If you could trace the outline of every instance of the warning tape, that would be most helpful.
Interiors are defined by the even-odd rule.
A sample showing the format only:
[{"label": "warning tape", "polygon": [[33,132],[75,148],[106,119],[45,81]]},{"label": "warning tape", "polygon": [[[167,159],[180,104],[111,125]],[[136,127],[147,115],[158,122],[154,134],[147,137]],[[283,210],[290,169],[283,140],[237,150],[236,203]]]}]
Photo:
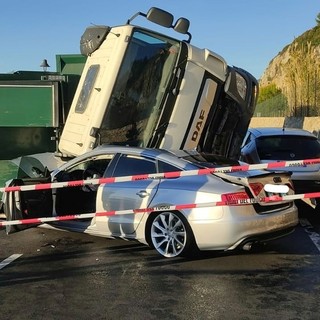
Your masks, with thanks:
[{"label": "warning tape", "polygon": [[320,197],[320,191],[315,193],[297,194],[293,195],[281,196],[276,195],[268,197],[256,199],[249,198],[245,199],[229,201],[223,201],[203,203],[193,204],[167,205],[163,205],[154,207],[124,210],[89,213],[51,217],[33,218],[9,221],[0,221],[0,226],[20,225],[31,224],[39,224],[51,222],[62,221],[76,220],[96,217],[103,216],[109,216],[129,214],[146,213],[162,211],[178,210],[200,208],[218,206],[227,206],[248,205],[252,204],[265,202],[266,203],[284,201],[292,201],[300,199],[315,198]]},{"label": "warning tape", "polygon": [[14,186],[0,188],[0,192],[26,191],[51,189],[56,188],[73,187],[89,185],[111,184],[116,183],[152,179],[174,178],[197,175],[205,175],[215,173],[227,173],[245,171],[265,169],[273,169],[283,167],[309,166],[308,165],[320,164],[320,158],[317,159],[310,159],[294,161],[289,161],[273,162],[269,163],[248,165],[230,166],[215,168],[207,168],[192,170],[167,172],[163,173],[147,174],[133,175],[129,176],[101,178],[97,179],[79,180],[62,182],[44,183],[34,185]]}]

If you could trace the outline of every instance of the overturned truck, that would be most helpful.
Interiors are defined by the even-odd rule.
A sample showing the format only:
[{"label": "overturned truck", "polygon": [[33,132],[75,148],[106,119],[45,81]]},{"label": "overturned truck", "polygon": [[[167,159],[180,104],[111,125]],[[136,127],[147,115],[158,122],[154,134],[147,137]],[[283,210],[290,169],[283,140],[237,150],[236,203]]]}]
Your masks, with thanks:
[{"label": "overturned truck", "polygon": [[[200,49],[190,44],[189,21],[182,17],[174,22],[174,17],[168,12],[153,7],[146,13],[138,12],[123,25],[114,27],[102,26],[92,26],[86,29],[80,40],[81,53],[88,57],[61,136],[57,155],[64,158],[71,158],[82,154],[101,144],[116,144],[145,147],[171,149],[192,149],[238,159],[240,146],[254,111],[258,92],[258,81],[248,72],[240,68],[229,66],[222,57],[207,49]],[[185,36],[185,40],[178,40],[163,34],[131,24],[133,20],[139,16],[164,27],[172,29]]]}]

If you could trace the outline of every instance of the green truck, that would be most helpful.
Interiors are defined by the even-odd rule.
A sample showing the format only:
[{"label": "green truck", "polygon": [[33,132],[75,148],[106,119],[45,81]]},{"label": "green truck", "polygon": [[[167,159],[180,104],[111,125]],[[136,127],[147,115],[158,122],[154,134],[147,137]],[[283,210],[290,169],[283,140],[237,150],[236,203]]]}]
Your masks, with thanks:
[{"label": "green truck", "polygon": [[19,71],[7,74],[0,74],[0,160],[8,160],[17,157],[30,154],[55,151],[57,142],[68,113],[70,106],[86,60],[86,57],[80,54],[74,54],[70,55],[56,55],[57,72],[37,71]]}]

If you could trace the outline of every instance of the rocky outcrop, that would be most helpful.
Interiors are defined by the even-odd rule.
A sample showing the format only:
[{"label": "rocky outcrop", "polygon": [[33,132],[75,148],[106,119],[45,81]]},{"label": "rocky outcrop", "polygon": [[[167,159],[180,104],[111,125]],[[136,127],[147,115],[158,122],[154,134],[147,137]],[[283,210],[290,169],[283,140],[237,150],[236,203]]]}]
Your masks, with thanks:
[{"label": "rocky outcrop", "polygon": [[260,86],[263,87],[273,83],[279,88],[281,88],[285,85],[286,81],[285,76],[285,72],[286,66],[290,58],[290,54],[288,49],[287,49],[283,52],[278,54],[269,64],[262,75],[260,80],[259,81]]},{"label": "rocky outcrop", "polygon": [[[301,64],[310,64],[310,70],[314,70],[314,65],[319,68],[320,52],[320,26],[317,26],[305,32],[294,40],[291,44],[285,46],[279,54],[271,60],[268,66],[262,75],[259,82],[261,87],[263,87],[273,83],[284,92],[293,84],[290,81],[290,72],[295,71],[293,68],[297,67],[296,71],[299,72],[299,66],[305,68],[305,66],[301,66]],[[303,73],[300,77],[304,77]],[[320,80],[320,73],[319,78]]]},{"label": "rocky outcrop", "polygon": [[[272,116],[275,110],[279,110],[279,114],[291,116],[320,116],[320,24],[312,29],[308,30],[283,49],[269,64],[262,76],[259,82],[260,86],[260,95],[255,115]],[[270,93],[271,88],[275,88],[274,95],[264,93]]]}]

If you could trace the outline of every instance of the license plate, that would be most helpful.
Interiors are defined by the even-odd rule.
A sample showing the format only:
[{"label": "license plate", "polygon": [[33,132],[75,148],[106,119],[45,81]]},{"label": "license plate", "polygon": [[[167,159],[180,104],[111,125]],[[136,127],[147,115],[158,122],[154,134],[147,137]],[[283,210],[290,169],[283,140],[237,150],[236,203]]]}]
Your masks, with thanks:
[{"label": "license plate", "polygon": [[268,197],[273,196],[281,196],[286,195],[289,191],[289,187],[286,185],[280,185],[270,184],[266,184],[264,187],[265,192]]}]

